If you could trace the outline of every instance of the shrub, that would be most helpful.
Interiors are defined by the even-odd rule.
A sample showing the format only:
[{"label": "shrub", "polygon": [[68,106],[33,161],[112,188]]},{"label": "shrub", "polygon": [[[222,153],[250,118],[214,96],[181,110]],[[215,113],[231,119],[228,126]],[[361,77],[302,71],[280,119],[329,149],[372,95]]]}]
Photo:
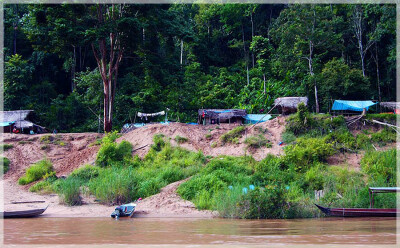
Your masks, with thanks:
[{"label": "shrub", "polygon": [[53,174],[55,173],[52,164],[49,160],[45,159],[44,159],[30,166],[26,171],[25,175],[18,180],[18,183],[21,185],[29,184],[30,183],[41,179],[47,175]]},{"label": "shrub", "polygon": [[239,126],[235,128],[222,135],[220,138],[221,142],[225,144],[226,143],[233,143],[237,142],[238,144],[238,139],[245,130],[245,127],[243,126]]},{"label": "shrub", "polygon": [[164,139],[165,136],[162,134],[156,134],[155,136],[154,134],[153,140],[154,144],[151,146],[152,150],[156,151],[157,152],[161,151],[161,150],[166,144],[165,140]]},{"label": "shrub", "polygon": [[96,160],[96,165],[102,167],[117,165],[125,164],[124,162],[132,162],[132,145],[127,141],[123,141],[117,145],[115,142],[114,132],[109,135],[103,138],[102,144],[97,155]]},{"label": "shrub", "polygon": [[260,134],[260,135],[255,136],[251,136],[245,139],[244,143],[247,144],[248,148],[250,147],[253,148],[260,148],[264,146],[268,146],[266,145],[269,144],[269,140],[267,140],[264,136]]},{"label": "shrub", "polygon": [[205,138],[208,140],[212,139],[212,134],[207,134],[206,133]]},{"label": "shrub", "polygon": [[396,124],[396,120],[397,116],[396,114],[379,113],[381,114],[366,114],[365,118],[368,120],[376,120],[386,122],[394,125]]},{"label": "shrub", "polygon": [[291,132],[289,131],[285,131],[284,133],[283,131],[281,138],[283,143],[284,142],[286,144],[290,144],[296,140],[296,136]]},{"label": "shrub", "polygon": [[217,147],[217,142],[212,142],[210,146],[212,147],[210,148],[214,148]]},{"label": "shrub", "polygon": [[184,143],[188,141],[188,138],[179,136],[178,134],[174,139],[178,144],[180,144]]},{"label": "shrub", "polygon": [[29,190],[31,192],[35,192],[50,193],[54,192],[53,187],[52,187],[54,182],[58,179],[57,178],[55,175],[47,178],[42,181],[39,182],[30,187]]},{"label": "shrub", "polygon": [[381,177],[383,179],[385,184],[392,186],[392,187],[396,185],[396,149],[395,148],[385,151],[371,151],[367,152],[360,162],[363,173],[364,172],[371,176],[373,180],[377,180]]},{"label": "shrub", "polygon": [[353,151],[357,148],[357,144],[356,139],[347,129],[341,129],[333,132],[329,134],[325,137],[326,142],[334,143],[333,144],[334,148],[338,150],[343,152],[346,151]]},{"label": "shrub", "polygon": [[370,139],[366,134],[362,133],[358,134],[357,133],[356,140],[356,147],[359,149],[367,149],[371,146]]},{"label": "shrub", "polygon": [[238,204],[241,212],[241,218],[250,219],[272,219],[283,218],[284,214],[283,210],[285,203],[283,194],[283,190],[279,188],[271,189],[264,189],[257,187],[256,188],[243,195],[241,200]]},{"label": "shrub", "polygon": [[325,143],[324,139],[318,138],[299,138],[296,144],[285,147],[285,154],[284,159],[286,163],[291,164],[295,166],[296,171],[304,171],[310,167],[313,163],[318,162],[325,162],[327,157],[333,155],[334,151],[332,143]]},{"label": "shrub", "polygon": [[0,144],[0,152],[1,150],[6,151],[13,148],[14,146],[11,144]]},{"label": "shrub", "polygon": [[77,178],[68,178],[64,180],[59,180],[58,183],[56,192],[60,194],[60,202],[71,206],[82,205],[82,200],[80,194],[80,188],[82,184],[81,180]]},{"label": "shrub", "polygon": [[380,131],[376,133],[371,134],[371,141],[374,142],[375,142],[382,146],[386,145],[387,142],[392,143],[392,142],[396,142],[396,133],[393,129],[389,128],[385,128]]},{"label": "shrub", "polygon": [[77,169],[72,172],[69,176],[69,177],[73,178],[77,178],[85,181],[89,181],[90,179],[95,178],[99,175],[100,168],[98,167],[93,166],[89,165],[84,165],[86,166]]},{"label": "shrub", "polygon": [[102,170],[98,177],[94,180],[92,180],[88,183],[89,189],[102,203],[109,204],[122,204],[136,199],[139,182],[143,181],[131,166],[126,168],[122,167],[112,167]]},{"label": "shrub", "polygon": [[2,170],[4,174],[8,172],[9,168],[10,160],[8,158],[0,156],[0,158],[1,162],[0,162],[2,166]]}]

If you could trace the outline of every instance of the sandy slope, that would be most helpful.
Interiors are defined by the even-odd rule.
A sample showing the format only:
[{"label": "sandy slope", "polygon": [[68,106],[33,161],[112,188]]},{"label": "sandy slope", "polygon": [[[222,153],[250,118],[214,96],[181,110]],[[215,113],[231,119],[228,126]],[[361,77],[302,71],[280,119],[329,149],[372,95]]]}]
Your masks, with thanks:
[{"label": "sandy slope", "polygon": [[[93,163],[99,147],[92,144],[103,135],[94,133],[71,133],[67,134],[58,134],[58,138],[64,145],[53,143],[45,144],[41,139],[43,135],[24,135],[2,134],[2,142],[12,144],[13,148],[4,152],[4,156],[11,160],[10,169],[3,177],[4,193],[3,197],[6,210],[21,208],[49,207],[46,211],[46,216],[57,217],[82,217],[89,216],[108,217],[115,207],[97,204],[92,197],[84,197],[85,205],[70,207],[59,204],[59,199],[57,195],[44,195],[28,192],[30,185],[20,186],[17,183],[18,178],[22,176],[29,165],[46,157],[51,160],[58,176],[67,175],[75,169],[88,163]],[[179,123],[173,123],[169,125],[155,124],[136,129],[122,136],[118,141],[125,140],[131,142],[136,148],[146,145],[150,145],[133,153],[142,157],[147,153],[152,143],[152,137],[156,134],[161,133],[171,140],[171,145],[179,145],[173,140],[177,135],[188,138],[188,141],[180,146],[193,151],[202,150],[204,154],[213,156],[224,155],[240,156],[246,153],[252,155],[256,160],[261,160],[269,153],[279,155],[284,151],[278,144],[280,140],[280,136],[284,129],[285,118],[279,117],[273,120],[255,125],[260,127],[265,131],[263,135],[272,142],[272,148],[262,148],[248,151],[244,142],[245,138],[261,133],[255,128],[247,129],[246,133],[241,137],[238,144],[222,144],[219,140],[221,135],[238,126],[233,124],[203,126],[199,125],[190,125]],[[191,202],[183,200],[176,194],[176,189],[183,180],[166,186],[160,193],[143,200],[137,208],[137,217],[197,217],[208,218],[216,215],[209,211],[198,211]],[[24,204],[9,204],[14,201],[38,201],[38,199],[46,203]],[[211,147],[211,143],[217,143],[216,147]],[[211,138],[207,139],[206,134],[211,134]]]}]

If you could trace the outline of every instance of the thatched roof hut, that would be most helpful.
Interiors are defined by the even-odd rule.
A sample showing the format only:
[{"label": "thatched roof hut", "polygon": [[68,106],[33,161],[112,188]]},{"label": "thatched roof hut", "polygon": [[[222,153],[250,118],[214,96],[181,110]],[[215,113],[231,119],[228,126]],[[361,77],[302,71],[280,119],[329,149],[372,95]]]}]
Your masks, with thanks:
[{"label": "thatched roof hut", "polygon": [[13,111],[0,111],[0,118],[2,125],[4,128],[4,132],[8,132],[11,128],[16,127],[14,128],[20,129],[33,130],[40,133],[46,131],[46,128],[33,123],[31,120],[33,116],[34,112],[33,110],[17,110]]},{"label": "thatched roof hut", "polygon": [[241,124],[244,122],[244,118],[247,114],[246,110],[244,109],[199,109],[198,112],[199,120],[199,124],[209,124],[230,123],[237,123]]},{"label": "thatched roof hut", "polygon": [[394,110],[399,109],[400,109],[400,102],[381,102],[380,105],[382,107]]},{"label": "thatched roof hut", "polygon": [[306,97],[283,97],[275,99],[274,104],[280,113],[284,114],[288,114],[293,113],[297,111],[297,107],[302,101],[306,106],[308,103],[308,98]]}]

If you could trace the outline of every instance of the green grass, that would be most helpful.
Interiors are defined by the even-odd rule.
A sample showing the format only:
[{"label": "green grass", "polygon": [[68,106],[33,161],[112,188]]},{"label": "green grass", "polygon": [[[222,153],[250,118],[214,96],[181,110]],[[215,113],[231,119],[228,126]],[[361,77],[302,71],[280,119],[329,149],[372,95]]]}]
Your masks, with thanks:
[{"label": "green grass", "polygon": [[1,150],[6,151],[13,148],[15,146],[11,144],[0,144],[0,152]]},{"label": "green grass", "polygon": [[54,174],[55,173],[52,164],[50,160],[44,159],[30,166],[26,171],[25,175],[18,180],[19,185],[25,185],[30,183],[36,181]]},{"label": "green grass", "polygon": [[235,128],[222,135],[220,138],[220,140],[223,144],[228,143],[238,143],[239,136],[240,138],[242,134],[245,130],[245,127],[243,126],[239,126]]},{"label": "green grass", "polygon": [[0,162],[2,166],[2,170],[4,174],[8,172],[10,163],[10,160],[8,158],[1,156],[0,157],[1,162]]},{"label": "green grass", "polygon": [[184,143],[188,141],[188,138],[179,136],[178,134],[177,136],[175,136],[174,140],[179,144],[180,144]]},{"label": "green grass", "polygon": [[296,140],[296,136],[291,132],[289,131],[285,131],[284,133],[283,131],[281,138],[283,143],[284,142],[286,144],[290,144],[294,142]]},{"label": "green grass", "polygon": [[74,206],[78,205],[82,205],[82,199],[80,193],[80,189],[83,183],[82,182],[79,178],[72,177],[72,178],[57,180],[54,187],[55,187],[56,191],[60,196],[60,202],[67,205]]},{"label": "green grass", "polygon": [[255,148],[255,149],[263,147],[271,147],[271,145],[270,141],[265,138],[262,134],[260,134],[256,136],[251,136],[245,139],[244,143],[248,145],[246,146],[249,148]]}]

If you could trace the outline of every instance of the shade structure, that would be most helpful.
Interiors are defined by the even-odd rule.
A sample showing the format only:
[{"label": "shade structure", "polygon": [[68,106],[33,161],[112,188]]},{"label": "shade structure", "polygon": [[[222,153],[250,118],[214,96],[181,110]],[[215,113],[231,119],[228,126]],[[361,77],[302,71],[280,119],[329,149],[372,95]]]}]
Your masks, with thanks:
[{"label": "shade structure", "polygon": [[353,111],[362,112],[364,108],[367,110],[368,110],[368,108],[376,104],[378,104],[371,101],[360,101],[340,100],[335,100],[335,101],[332,107],[332,110],[346,110]]},{"label": "shade structure", "polygon": [[268,114],[247,114],[245,117],[244,115],[245,123],[249,124],[253,124],[257,123],[264,122],[272,118],[272,116]]}]

